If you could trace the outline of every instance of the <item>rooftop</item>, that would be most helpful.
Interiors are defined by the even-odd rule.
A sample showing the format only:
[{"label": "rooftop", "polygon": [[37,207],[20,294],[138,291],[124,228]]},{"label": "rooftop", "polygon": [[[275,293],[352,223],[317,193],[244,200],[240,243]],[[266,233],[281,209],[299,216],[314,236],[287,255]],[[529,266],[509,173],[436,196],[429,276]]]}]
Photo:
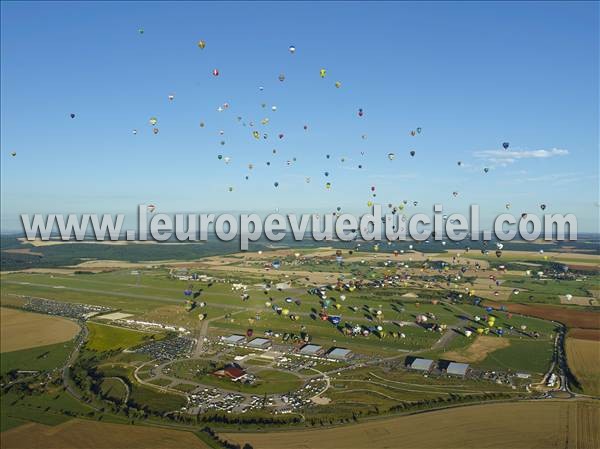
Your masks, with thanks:
[{"label": "rooftop", "polygon": [[429,359],[416,358],[409,367],[413,369],[424,371],[429,371],[431,368],[434,362],[433,360]]},{"label": "rooftop", "polygon": [[244,341],[245,339],[245,337],[241,335],[234,334],[227,337],[225,337],[221,340],[225,343],[231,343],[235,344],[236,343],[240,343]]},{"label": "rooftop", "polygon": [[352,352],[351,350],[343,348],[333,348],[328,354],[329,357],[334,358],[344,359],[350,356]]},{"label": "rooftop", "polygon": [[322,350],[322,346],[313,344],[306,344],[300,349],[300,353],[305,354],[315,354]]},{"label": "rooftop", "polygon": [[464,376],[469,368],[469,364],[463,363],[452,362],[448,365],[447,370],[447,374],[450,374]]},{"label": "rooftop", "polygon": [[260,337],[254,339],[248,343],[248,346],[253,347],[263,347],[269,345],[270,345],[271,341],[265,338],[260,338]]}]

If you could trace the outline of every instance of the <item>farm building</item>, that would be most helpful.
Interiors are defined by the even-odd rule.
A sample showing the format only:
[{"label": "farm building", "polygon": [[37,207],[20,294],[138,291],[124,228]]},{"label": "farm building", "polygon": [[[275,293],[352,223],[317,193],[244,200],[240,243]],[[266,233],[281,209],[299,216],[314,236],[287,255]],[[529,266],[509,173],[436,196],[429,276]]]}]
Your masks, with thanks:
[{"label": "farm building", "polygon": [[450,375],[465,376],[467,372],[469,369],[469,364],[463,363],[451,362],[448,366],[446,370],[446,373]]},{"label": "farm building", "polygon": [[247,346],[252,348],[261,349],[269,349],[271,346],[271,341],[267,339],[263,338],[256,338],[249,342]]},{"label": "farm building", "polygon": [[225,337],[222,338],[222,342],[226,344],[240,344],[244,342],[246,340],[244,336],[236,334],[232,334],[231,336]]},{"label": "farm building", "polygon": [[214,372],[213,371],[213,375],[229,379],[235,382],[245,379],[247,376],[247,374],[238,364],[234,363],[227,365],[221,369]]},{"label": "farm building", "polygon": [[327,355],[330,358],[341,360],[345,360],[351,358],[353,354],[351,350],[343,348],[332,348]]},{"label": "farm building", "polygon": [[420,371],[430,371],[434,363],[434,361],[430,359],[416,358],[415,358],[409,366],[410,369],[412,369]]}]

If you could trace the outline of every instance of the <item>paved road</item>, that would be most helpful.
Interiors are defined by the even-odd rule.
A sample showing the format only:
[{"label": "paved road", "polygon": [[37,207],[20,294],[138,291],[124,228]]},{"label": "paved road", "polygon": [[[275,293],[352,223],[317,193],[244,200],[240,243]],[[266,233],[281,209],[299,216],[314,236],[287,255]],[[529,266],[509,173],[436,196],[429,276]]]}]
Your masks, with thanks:
[{"label": "paved road", "polygon": [[66,391],[77,400],[84,403],[97,411],[101,410],[90,403],[89,403],[82,397],[78,390],[72,387],[69,381],[70,377],[70,368],[75,362],[79,354],[81,348],[87,339],[88,335],[88,331],[86,326],[82,323],[81,331],[77,338],[76,344],[62,370],[62,381]]}]

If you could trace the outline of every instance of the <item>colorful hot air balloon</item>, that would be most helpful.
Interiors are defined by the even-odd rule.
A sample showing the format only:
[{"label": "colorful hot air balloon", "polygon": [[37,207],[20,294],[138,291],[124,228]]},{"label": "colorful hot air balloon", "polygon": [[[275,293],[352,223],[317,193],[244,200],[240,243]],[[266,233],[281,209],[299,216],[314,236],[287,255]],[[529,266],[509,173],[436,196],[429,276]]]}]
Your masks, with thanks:
[{"label": "colorful hot air balloon", "polygon": [[326,77],[326,73],[327,73],[326,69],[322,68],[320,70],[320,76],[321,78],[325,78]]},{"label": "colorful hot air balloon", "polygon": [[213,76],[219,76],[219,70],[215,68],[212,72]]},{"label": "colorful hot air balloon", "polygon": [[199,40],[197,45],[200,49],[204,49],[206,46],[206,42],[203,40]]},{"label": "colorful hot air balloon", "polygon": [[296,50],[296,47],[294,45],[290,45],[288,49],[291,54],[295,54]]}]

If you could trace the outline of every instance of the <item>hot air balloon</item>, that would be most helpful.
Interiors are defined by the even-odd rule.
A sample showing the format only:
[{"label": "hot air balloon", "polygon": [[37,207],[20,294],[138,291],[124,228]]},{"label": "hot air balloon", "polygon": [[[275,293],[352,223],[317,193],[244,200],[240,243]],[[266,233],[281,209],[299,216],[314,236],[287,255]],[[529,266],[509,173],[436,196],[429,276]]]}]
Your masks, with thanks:
[{"label": "hot air balloon", "polygon": [[159,133],[159,129],[157,128],[153,128],[153,132],[154,134],[158,134]]},{"label": "hot air balloon", "polygon": [[174,99],[174,95],[173,94],[169,94],[168,96],[168,100],[171,101],[175,100]]},{"label": "hot air balloon", "polygon": [[358,115],[359,117],[363,117],[364,113],[362,108],[359,108],[358,111]]},{"label": "hot air balloon", "polygon": [[503,142],[503,144],[502,145],[505,150],[509,148],[509,142]]},{"label": "hot air balloon", "polygon": [[150,125],[154,126],[156,125],[158,120],[157,119],[156,117],[151,117],[149,120]]},{"label": "hot air balloon", "polygon": [[489,168],[487,167],[485,167],[484,170],[485,173],[488,173],[489,172]]},{"label": "hot air balloon", "polygon": [[18,154],[16,152],[12,152],[10,153],[12,157],[14,157]]},{"label": "hot air balloon", "polygon": [[215,68],[212,72],[213,76],[219,76],[219,70]]},{"label": "hot air balloon", "polygon": [[394,160],[396,156],[395,153],[388,153],[388,159],[390,160]]},{"label": "hot air balloon", "polygon": [[278,78],[280,82],[283,82],[285,79],[285,74],[281,73],[282,74],[279,74]]},{"label": "hot air balloon", "polygon": [[546,208],[546,204],[541,204],[540,206],[541,210],[545,210]]},{"label": "hot air balloon", "polygon": [[274,182],[274,187],[278,187],[279,186],[279,182]]},{"label": "hot air balloon", "polygon": [[413,150],[410,151],[410,156],[413,157],[415,156],[416,152]]},{"label": "hot air balloon", "polygon": [[329,190],[330,188],[331,190],[332,184],[329,182],[328,182],[325,184],[325,188]]},{"label": "hot air balloon", "polygon": [[70,116],[70,118],[74,119],[75,118],[75,114],[73,113],[71,113]]},{"label": "hot air balloon", "polygon": [[326,73],[327,73],[326,69],[322,68],[320,70],[320,76],[321,78],[325,78],[326,77]]},{"label": "hot air balloon", "polygon": [[416,130],[418,134],[420,134],[422,130],[422,128],[418,127]]},{"label": "hot air balloon", "polygon": [[204,40],[199,40],[197,45],[200,49],[204,49],[206,46],[206,44]]},{"label": "hot air balloon", "polygon": [[144,34],[144,30],[143,28],[139,28],[138,31],[139,34]]},{"label": "hot air balloon", "polygon": [[337,81],[335,83],[335,87],[338,88],[342,87],[341,86],[341,82]]},{"label": "hot air balloon", "polygon": [[288,49],[291,54],[294,54],[296,51],[296,47],[294,45],[290,45]]}]

